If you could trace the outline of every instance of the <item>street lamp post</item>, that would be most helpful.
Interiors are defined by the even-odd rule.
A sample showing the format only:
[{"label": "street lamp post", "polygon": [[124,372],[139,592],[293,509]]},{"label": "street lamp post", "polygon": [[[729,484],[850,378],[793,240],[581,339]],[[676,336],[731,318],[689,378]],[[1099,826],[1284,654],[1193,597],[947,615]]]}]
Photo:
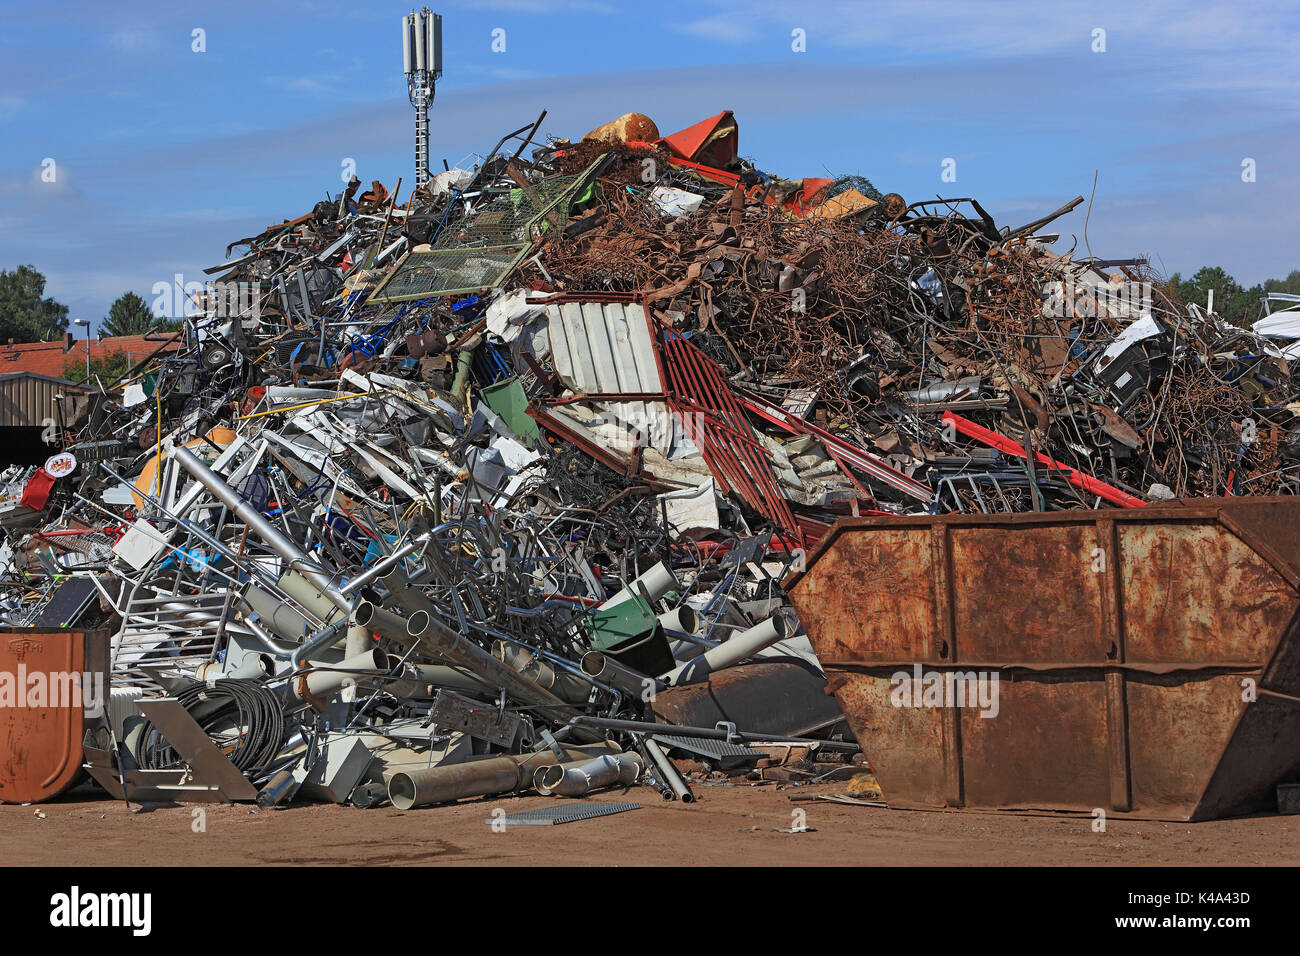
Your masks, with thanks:
[{"label": "street lamp post", "polygon": [[75,325],[84,327],[86,330],[86,377],[85,379],[88,384],[90,376],[90,336],[89,332],[90,322],[89,320],[78,319],[73,321]]}]

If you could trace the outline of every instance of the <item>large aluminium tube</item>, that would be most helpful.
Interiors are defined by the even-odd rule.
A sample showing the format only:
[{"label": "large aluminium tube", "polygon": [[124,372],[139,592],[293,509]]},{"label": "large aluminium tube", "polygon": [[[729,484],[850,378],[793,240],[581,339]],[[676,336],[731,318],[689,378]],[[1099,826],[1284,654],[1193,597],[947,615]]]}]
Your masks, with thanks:
[{"label": "large aluminium tube", "polygon": [[439,766],[423,770],[399,771],[389,779],[389,799],[395,807],[401,810],[476,796],[484,796],[514,791],[519,785],[519,766],[507,757],[497,757],[463,763]]},{"label": "large aluminium tube", "polygon": [[223,664],[212,660],[199,666],[194,673],[195,680],[203,681],[221,679],[261,679],[274,673],[274,660],[267,654],[251,653],[245,656],[240,665],[224,673],[222,671]]},{"label": "large aluminium tube", "polygon": [[355,656],[336,663],[312,662],[315,668],[297,678],[293,683],[294,695],[301,700],[307,700],[319,709],[323,709],[323,702],[346,685],[349,680],[355,681],[357,673],[372,677],[375,671],[386,672],[388,668],[387,655],[376,647]]},{"label": "large aluminium tube", "polygon": [[340,610],[328,596],[323,593],[317,585],[295,570],[289,570],[280,576],[276,585],[300,607],[308,611],[325,624],[332,623],[339,619]]},{"label": "large aluminium tube", "polygon": [[[408,662],[402,665],[398,680],[389,685],[390,691],[398,696],[419,696],[425,693],[428,685],[479,695],[486,693],[493,697],[497,690],[465,670],[445,665],[427,664],[416,664]],[[401,661],[400,657],[390,654],[388,660],[390,669],[395,668]]]},{"label": "large aluminium tube", "polygon": [[433,607],[432,603],[425,594],[412,584],[407,574],[400,568],[396,568],[383,575],[380,579],[391,598],[408,616],[419,611],[431,612]]},{"label": "large aluminium tube", "polygon": [[662,676],[665,681],[674,687],[707,679],[710,672],[736,664],[786,637],[788,629],[785,617],[779,613],[771,616],[767,620],[736,635],[699,656],[679,665]]},{"label": "large aluminium tube", "polygon": [[698,620],[696,613],[689,605],[684,604],[670,611],[657,616],[669,641],[670,651],[675,660],[683,662],[697,657],[714,644],[696,635]]},{"label": "large aluminium tube", "polygon": [[409,644],[410,640],[407,634],[407,619],[365,599],[360,599],[351,615],[351,626],[363,628],[403,644]]},{"label": "large aluminium tube", "polygon": [[683,604],[671,611],[658,615],[658,619],[666,630],[681,632],[688,634],[695,634],[698,626],[698,619],[693,607]]},{"label": "large aluminium tube", "polygon": [[234,489],[190,451],[181,445],[172,450],[173,458],[253,531],[278,555],[312,582],[328,600],[345,613],[351,612],[351,601],[338,590],[329,574],[294,543],[268,521]]},{"label": "large aluminium tube", "polygon": [[662,689],[666,686],[662,680],[645,675],[621,663],[609,655],[599,651],[590,651],[583,655],[580,664],[583,673],[602,683],[613,686],[623,693],[638,699],[645,697],[648,691]]},{"label": "large aluminium tube", "polygon": [[[493,757],[462,763],[441,765],[425,769],[396,772],[389,780],[389,799],[396,808],[402,810],[460,799],[511,792],[531,786],[534,773],[541,767],[555,762],[555,756],[549,749],[541,752]],[[566,758],[574,760],[592,756],[611,749],[612,745],[598,745],[594,747],[566,748],[563,752]]]},{"label": "large aluminium tube", "polygon": [[369,629],[352,624],[347,629],[344,647],[344,655],[345,659],[354,657],[374,647],[374,642]]},{"label": "large aluminium tube", "polygon": [[652,602],[660,599],[670,590],[678,586],[678,581],[666,562],[660,562],[641,574],[613,596],[600,605],[600,609],[612,608],[636,596],[642,596],[642,587]]},{"label": "large aluminium tube", "polygon": [[580,705],[588,702],[593,683],[569,672],[555,668],[534,649],[501,640],[493,642],[492,655],[502,661],[543,688],[551,691],[567,702]]},{"label": "large aluminium tube", "polygon": [[405,644],[418,643],[424,653],[465,668],[519,700],[532,704],[543,716],[560,723],[566,723],[576,712],[573,707],[454,631],[426,612],[420,610],[408,618],[406,636],[386,635]]},{"label": "large aluminium tube", "polygon": [[240,595],[241,601],[252,611],[256,613],[263,624],[280,637],[293,641],[301,641],[315,629],[299,611],[254,583],[250,581]]},{"label": "large aluminium tube", "polygon": [[534,787],[540,794],[573,797],[580,797],[600,789],[620,784],[628,787],[635,782],[645,767],[641,757],[633,752],[614,755],[603,755],[589,759],[541,767],[534,773]]}]

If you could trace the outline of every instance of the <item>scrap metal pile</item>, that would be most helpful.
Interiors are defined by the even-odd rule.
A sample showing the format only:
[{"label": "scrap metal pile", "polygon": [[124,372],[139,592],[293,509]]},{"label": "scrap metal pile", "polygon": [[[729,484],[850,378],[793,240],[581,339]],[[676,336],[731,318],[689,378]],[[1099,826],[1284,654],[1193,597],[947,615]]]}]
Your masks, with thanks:
[{"label": "scrap metal pile", "polygon": [[798,743],[809,777],[856,751],[780,583],[840,516],[1139,507],[1152,498],[1293,491],[1300,466],[1284,338],[1232,327],[1200,304],[1182,304],[1137,261],[1111,263],[1054,252],[1044,228],[1082,200],[1017,229],[1000,228],[972,198],[908,203],[857,178],[781,180],[738,158],[736,120],[726,112],[666,138],[634,113],[577,141],[534,142],[543,118],[506,136],[472,170],[446,169],[401,203],[378,182],[320,202],[309,213],[233,243],[174,344],[91,397],[62,433],[77,468],[65,477],[16,470],[7,476],[14,499],[36,481],[42,490],[5,511],[3,614],[10,625],[111,631],[111,699],[108,718],[85,749],[92,777],[126,799],[320,799],[408,807],[528,789],[570,797],[644,781],[669,798],[693,799],[683,770],[747,773]]}]

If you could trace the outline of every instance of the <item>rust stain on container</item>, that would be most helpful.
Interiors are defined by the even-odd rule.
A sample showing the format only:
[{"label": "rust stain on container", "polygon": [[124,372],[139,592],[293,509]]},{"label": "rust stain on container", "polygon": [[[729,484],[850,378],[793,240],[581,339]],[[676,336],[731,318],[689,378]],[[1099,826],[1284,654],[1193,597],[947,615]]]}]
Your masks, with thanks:
[{"label": "rust stain on container", "polygon": [[[1271,807],[1275,783],[1300,776],[1300,498],[1202,499],[1151,508],[1039,514],[850,519],[837,524],[810,559],[807,570],[788,581],[793,602],[830,679],[830,685],[892,805],[1122,813],[1162,819],[1197,820]],[[937,698],[912,706],[901,692],[951,680],[973,699]],[[990,696],[974,700],[977,686]]]},{"label": "rust stain on container", "polygon": [[76,779],[81,767],[85,716],[80,685],[73,694],[69,675],[98,675],[101,703],[107,707],[107,638],[103,633],[6,629],[0,631],[0,757],[0,802],[13,803],[41,802],[61,793]]}]

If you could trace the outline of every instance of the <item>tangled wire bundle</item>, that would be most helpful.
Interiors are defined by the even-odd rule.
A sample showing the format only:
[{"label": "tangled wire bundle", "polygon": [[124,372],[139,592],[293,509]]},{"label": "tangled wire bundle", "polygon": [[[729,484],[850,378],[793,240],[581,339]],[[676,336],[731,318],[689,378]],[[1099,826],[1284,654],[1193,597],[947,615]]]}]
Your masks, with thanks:
[{"label": "tangled wire bundle", "polygon": [[[197,680],[173,696],[193,715],[196,709],[203,708],[195,721],[241,772],[253,777],[260,775],[274,760],[281,749],[285,736],[285,721],[280,699],[276,693],[257,681],[242,679],[221,679],[211,686]],[[139,764],[146,769],[166,769],[179,766],[183,761],[149,720],[145,722],[140,739]]]}]

